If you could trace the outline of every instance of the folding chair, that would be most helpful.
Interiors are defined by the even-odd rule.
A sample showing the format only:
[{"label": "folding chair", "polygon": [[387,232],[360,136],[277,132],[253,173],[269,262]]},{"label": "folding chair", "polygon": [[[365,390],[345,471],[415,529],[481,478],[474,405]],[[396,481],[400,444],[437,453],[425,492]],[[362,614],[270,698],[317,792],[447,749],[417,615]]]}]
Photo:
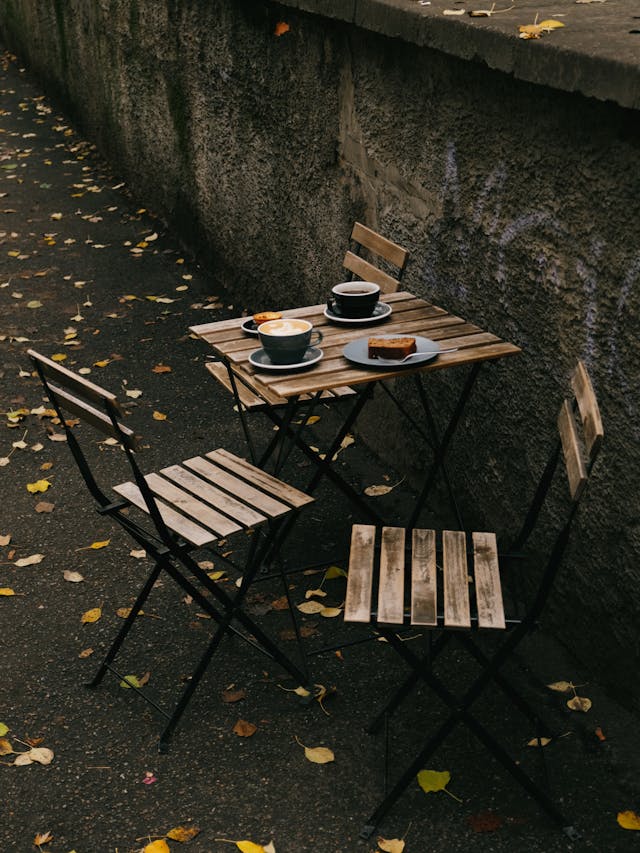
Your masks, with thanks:
[{"label": "folding chair", "polygon": [[[573,401],[565,400],[558,419],[559,437],[545,467],[521,529],[507,555],[499,555],[495,533],[393,528],[353,525],[344,620],[373,625],[410,667],[412,672],[368,728],[376,732],[422,679],[449,709],[449,716],[427,738],[422,748],[371,815],[360,835],[367,839],[418,772],[459,723],[463,723],[553,819],[574,839],[578,834],[545,791],[538,786],[472,712],[472,706],[491,683],[497,684],[514,705],[544,732],[539,716],[500,671],[524,637],[535,627],[549,595],[568,544],[571,527],[604,435],[596,397],[585,367],[580,361],[572,375]],[[524,548],[534,529],[551,488],[564,466],[568,478],[569,497],[566,515],[554,539],[535,594],[523,609],[502,593],[501,572],[507,564],[510,572],[522,561]],[[436,674],[432,665],[446,646],[457,639],[482,670],[460,695],[455,695],[445,675]],[[422,658],[397,636],[398,629],[409,626],[429,631],[430,648]],[[498,646],[486,654],[475,640],[482,631],[492,635]]]},{"label": "folding chair", "polygon": [[[373,282],[379,285],[383,293],[392,293],[398,291],[409,257],[409,252],[400,246],[359,222],[355,222],[350,237],[350,244],[343,260],[343,268],[349,272],[349,280],[356,278]],[[211,361],[205,365],[214,378],[236,396],[236,403],[248,411],[261,410],[265,408],[265,399],[242,383],[236,382],[230,377],[226,366],[222,362]],[[318,402],[325,403],[351,396],[355,393],[350,387],[342,386],[300,400],[309,403],[310,407],[306,414],[307,419],[313,413],[313,409]],[[240,411],[244,432],[253,462],[260,464],[242,413]],[[268,402],[273,406],[286,407],[288,400],[272,396]],[[269,458],[278,439],[274,437],[273,442],[262,455],[261,459]],[[278,464],[276,470],[282,468],[283,460]]]},{"label": "folding chair", "polygon": [[[242,605],[265,559],[273,560],[282,546],[287,520],[314,499],[221,448],[168,466],[155,473],[143,474],[136,460],[139,439],[121,422],[122,410],[114,395],[31,349],[30,356],[50,400],[65,429],[68,444],[99,514],[113,518],[147,553],[154,565],[89,687],[97,687],[108,670],[120,680],[128,680],[114,666],[115,658],[161,572],[166,572],[181,589],[191,596],[215,623],[214,633],[172,711],[167,712],[130,680],[128,684],[167,719],[159,741],[159,751],[165,751],[173,733],[222,638],[227,634],[237,635],[280,665],[299,684],[310,685],[303,653],[302,669],[289,659],[244,610]],[[133,479],[113,486],[111,496],[99,485],[74,430],[67,425],[63,411],[69,412],[100,432],[120,441]],[[216,551],[217,558],[241,571],[240,587],[231,594],[212,580],[191,554],[194,550],[212,548],[217,541],[250,529],[247,559],[242,568]],[[283,569],[281,573],[300,649],[300,639]],[[134,518],[136,508],[144,513],[139,524]]]}]

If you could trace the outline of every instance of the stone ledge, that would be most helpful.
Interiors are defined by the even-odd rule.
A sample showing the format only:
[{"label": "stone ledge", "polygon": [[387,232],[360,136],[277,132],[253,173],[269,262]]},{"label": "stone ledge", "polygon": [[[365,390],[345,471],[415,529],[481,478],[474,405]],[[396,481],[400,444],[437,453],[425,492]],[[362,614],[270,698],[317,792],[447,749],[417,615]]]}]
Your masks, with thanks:
[{"label": "stone ledge", "polygon": [[[515,0],[516,8],[486,17],[470,17],[467,13],[472,10],[493,8],[491,0],[432,0],[430,6],[419,6],[417,0],[279,0],[280,4],[333,19],[348,22],[362,28],[471,61],[479,62],[521,80],[616,103],[623,107],[640,110],[640,7],[637,0],[607,0],[603,2],[577,3],[573,0]],[[518,26],[533,23],[537,16],[538,22],[553,17],[566,25],[537,39],[522,40],[518,36]],[[464,16],[444,16],[443,10],[465,8]],[[511,5],[510,0],[496,0],[496,9],[506,9]]]}]

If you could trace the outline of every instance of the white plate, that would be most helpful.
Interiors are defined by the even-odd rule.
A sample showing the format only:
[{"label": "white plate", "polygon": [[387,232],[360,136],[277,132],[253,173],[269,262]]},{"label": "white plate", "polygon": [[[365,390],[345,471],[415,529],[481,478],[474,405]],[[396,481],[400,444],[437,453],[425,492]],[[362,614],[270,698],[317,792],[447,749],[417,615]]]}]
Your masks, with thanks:
[{"label": "white plate", "polygon": [[249,356],[249,361],[255,367],[262,370],[289,371],[308,367],[319,361],[323,356],[323,352],[320,348],[308,347],[302,361],[294,364],[274,364],[263,349],[259,349],[253,352]]},{"label": "white plate", "polygon": [[378,322],[388,317],[392,311],[392,306],[388,303],[382,302],[378,302],[375,307],[372,315],[362,318],[351,318],[345,317],[340,314],[336,313],[328,306],[324,309],[324,316],[330,320],[337,323],[352,324],[360,324]]},{"label": "white plate", "polygon": [[395,334],[375,334],[376,338],[390,339],[400,337],[414,337],[416,342],[416,355],[404,363],[394,359],[368,358],[368,337],[360,338],[350,342],[343,350],[343,354],[348,360],[357,364],[379,368],[394,368],[411,367],[431,360],[437,356],[440,350],[438,343],[426,338],[399,332]]}]

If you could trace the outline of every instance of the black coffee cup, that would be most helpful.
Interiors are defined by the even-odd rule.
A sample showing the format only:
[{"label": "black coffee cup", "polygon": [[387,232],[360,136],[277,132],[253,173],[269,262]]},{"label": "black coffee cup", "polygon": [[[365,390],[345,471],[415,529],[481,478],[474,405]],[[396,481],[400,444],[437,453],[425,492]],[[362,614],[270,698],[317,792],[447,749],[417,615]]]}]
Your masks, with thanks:
[{"label": "black coffee cup", "polygon": [[314,330],[312,325],[309,321],[299,318],[283,318],[262,323],[257,327],[260,341],[265,352],[273,364],[283,365],[301,363],[308,348],[322,341],[322,334],[319,329]]},{"label": "black coffee cup", "polygon": [[331,294],[327,302],[328,309],[341,317],[356,319],[366,318],[372,315],[379,300],[380,290],[379,286],[375,283],[363,281],[352,281],[335,285],[332,289]]}]

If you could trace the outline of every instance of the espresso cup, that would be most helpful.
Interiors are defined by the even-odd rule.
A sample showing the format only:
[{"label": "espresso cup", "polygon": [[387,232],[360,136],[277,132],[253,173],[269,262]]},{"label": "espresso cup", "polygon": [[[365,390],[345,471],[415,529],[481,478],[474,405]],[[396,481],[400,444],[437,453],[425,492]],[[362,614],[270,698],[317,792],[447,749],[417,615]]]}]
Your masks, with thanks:
[{"label": "espresso cup", "polygon": [[258,330],[260,341],[265,352],[273,364],[283,365],[301,363],[308,347],[319,343],[322,339],[322,333],[318,330],[314,330],[312,324],[307,320],[296,318],[283,318],[281,319],[268,321],[259,325]]},{"label": "espresso cup", "polygon": [[335,285],[332,289],[331,294],[327,302],[328,308],[335,313],[346,318],[364,318],[372,315],[378,302],[380,291],[379,286],[375,283],[363,281],[352,281]]}]

